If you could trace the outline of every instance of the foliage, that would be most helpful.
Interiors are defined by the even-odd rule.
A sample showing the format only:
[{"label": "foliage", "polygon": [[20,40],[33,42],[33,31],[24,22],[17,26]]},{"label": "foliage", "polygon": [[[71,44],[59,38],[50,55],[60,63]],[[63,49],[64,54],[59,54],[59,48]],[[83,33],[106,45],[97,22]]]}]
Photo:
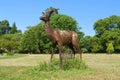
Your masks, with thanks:
[{"label": "foliage", "polygon": [[94,28],[96,32],[97,37],[98,36],[102,36],[100,35],[104,34],[105,31],[110,31],[110,32],[114,30],[115,29],[120,29],[120,23],[119,25],[120,21],[120,17],[115,15],[114,15],[112,16],[111,16],[107,18],[103,19],[99,19],[98,21],[94,23]]},{"label": "foliage", "polygon": [[83,37],[80,41],[80,45],[82,50],[84,51],[85,48],[87,52],[91,52],[92,44],[91,46],[92,41],[92,37],[90,36],[87,36]]},{"label": "foliage", "polygon": [[8,20],[2,20],[4,21],[0,21],[0,35],[1,35],[9,33],[11,28],[9,24]]},{"label": "foliage", "polygon": [[44,24],[41,23],[35,26],[32,26],[28,27],[28,30],[26,30],[22,38],[21,43],[21,49],[24,51],[28,51],[30,53],[46,53],[50,51],[47,51],[45,52],[46,49],[50,50],[47,48],[49,48],[51,44],[46,36],[45,31],[45,29]]},{"label": "foliage", "polygon": [[72,17],[65,15],[59,14],[57,14],[51,17],[51,23],[52,27],[57,28],[63,30],[69,30],[78,31],[78,28],[76,20],[75,21]]},{"label": "foliage", "polygon": [[81,50],[84,54],[85,53],[89,51],[85,48],[81,48]]},{"label": "foliage", "polygon": [[33,30],[29,28],[29,30],[25,31],[25,33],[23,35],[21,39],[20,46],[22,50],[28,50],[28,52],[31,52],[29,53],[34,52],[32,51],[36,49],[36,46],[32,44],[36,44],[36,42],[35,35]]},{"label": "foliage", "polygon": [[15,33],[17,34],[6,34],[1,36],[0,41],[1,45],[0,43],[0,49],[1,49],[6,52],[11,54],[12,53],[17,52],[17,51],[19,48],[20,44],[21,34],[19,33]]},{"label": "foliage", "polygon": [[120,50],[120,35],[119,37],[120,33],[120,16],[113,15],[113,16],[108,17],[103,19],[99,19],[98,21],[94,23],[94,30],[96,31],[96,35],[95,36],[100,39],[98,41],[100,42],[98,43],[101,47],[98,51],[106,52],[106,47],[107,49],[106,43],[110,42],[108,41],[113,41],[114,48],[116,52],[119,52]]},{"label": "foliage", "polygon": [[17,27],[15,22],[14,22],[11,28],[10,33],[13,34],[17,33],[21,33],[21,31],[16,29],[18,28]]},{"label": "foliage", "polygon": [[18,32],[20,33],[22,31],[18,30],[17,31],[17,27],[15,21],[12,26],[12,28],[10,25],[8,20],[4,20],[0,21],[0,35],[6,34],[10,34],[8,33],[13,34],[15,33]]},{"label": "foliage", "polygon": [[94,53],[101,52],[102,48],[103,48],[100,43],[100,39],[98,37],[94,36],[92,39],[92,43],[91,44],[92,46],[91,51]]}]

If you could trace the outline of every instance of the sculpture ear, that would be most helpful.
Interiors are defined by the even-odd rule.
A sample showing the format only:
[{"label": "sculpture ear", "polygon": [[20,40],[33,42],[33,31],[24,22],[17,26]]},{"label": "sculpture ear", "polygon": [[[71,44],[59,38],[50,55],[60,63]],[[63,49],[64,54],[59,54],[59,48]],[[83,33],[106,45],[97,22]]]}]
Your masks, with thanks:
[{"label": "sculpture ear", "polygon": [[45,14],[43,11],[42,14]]}]

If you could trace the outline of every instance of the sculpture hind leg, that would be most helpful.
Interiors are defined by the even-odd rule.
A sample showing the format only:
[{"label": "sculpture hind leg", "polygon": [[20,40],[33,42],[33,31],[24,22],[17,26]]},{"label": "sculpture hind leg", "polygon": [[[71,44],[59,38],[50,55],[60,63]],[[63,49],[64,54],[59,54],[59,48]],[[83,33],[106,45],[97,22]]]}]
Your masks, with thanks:
[{"label": "sculpture hind leg", "polygon": [[81,60],[82,58],[82,51],[80,49],[79,44],[73,44],[73,45],[76,49],[80,55]]},{"label": "sculpture hind leg", "polygon": [[75,59],[75,51],[73,46],[71,45],[69,46],[72,51],[73,51],[74,57]]},{"label": "sculpture hind leg", "polygon": [[60,68],[62,71],[63,66],[62,59],[62,46],[59,42],[58,44],[59,52],[60,64]]},{"label": "sculpture hind leg", "polygon": [[55,50],[56,44],[53,44],[52,47],[52,51],[50,61],[52,63],[53,56],[55,52]]}]

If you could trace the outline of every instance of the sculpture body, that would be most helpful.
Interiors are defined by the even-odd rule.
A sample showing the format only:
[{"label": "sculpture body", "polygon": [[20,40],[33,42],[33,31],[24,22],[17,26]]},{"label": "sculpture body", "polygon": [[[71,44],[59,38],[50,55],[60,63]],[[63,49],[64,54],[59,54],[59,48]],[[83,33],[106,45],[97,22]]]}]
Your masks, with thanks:
[{"label": "sculpture body", "polygon": [[62,46],[66,45],[67,46],[73,51],[75,57],[75,50],[76,48],[79,53],[80,53],[80,57],[82,60],[82,52],[80,50],[78,40],[78,36],[76,32],[72,31],[61,30],[57,29],[53,29],[50,24],[50,18],[51,14],[55,11],[53,10],[49,11],[48,13],[44,13],[43,11],[41,18],[40,16],[40,20],[44,21],[45,22],[46,32],[46,33],[48,37],[52,42],[52,46],[53,44],[52,49],[51,60],[50,61],[52,62],[53,55],[54,53],[54,49],[56,46],[57,44],[59,49],[60,63],[60,67],[62,70]]}]

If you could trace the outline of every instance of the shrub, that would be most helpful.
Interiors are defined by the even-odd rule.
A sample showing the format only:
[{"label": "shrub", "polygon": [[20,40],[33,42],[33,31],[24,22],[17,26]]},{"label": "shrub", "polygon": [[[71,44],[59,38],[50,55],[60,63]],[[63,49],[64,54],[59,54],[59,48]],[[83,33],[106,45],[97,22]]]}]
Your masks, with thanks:
[{"label": "shrub", "polygon": [[5,52],[1,54],[4,56],[11,56],[15,54],[13,53]]},{"label": "shrub", "polygon": [[107,50],[108,54],[110,54],[114,52],[114,47],[112,42],[110,42],[107,47],[106,52]]},{"label": "shrub", "polygon": [[3,56],[8,56],[10,54],[3,52],[5,53],[2,53]]}]

